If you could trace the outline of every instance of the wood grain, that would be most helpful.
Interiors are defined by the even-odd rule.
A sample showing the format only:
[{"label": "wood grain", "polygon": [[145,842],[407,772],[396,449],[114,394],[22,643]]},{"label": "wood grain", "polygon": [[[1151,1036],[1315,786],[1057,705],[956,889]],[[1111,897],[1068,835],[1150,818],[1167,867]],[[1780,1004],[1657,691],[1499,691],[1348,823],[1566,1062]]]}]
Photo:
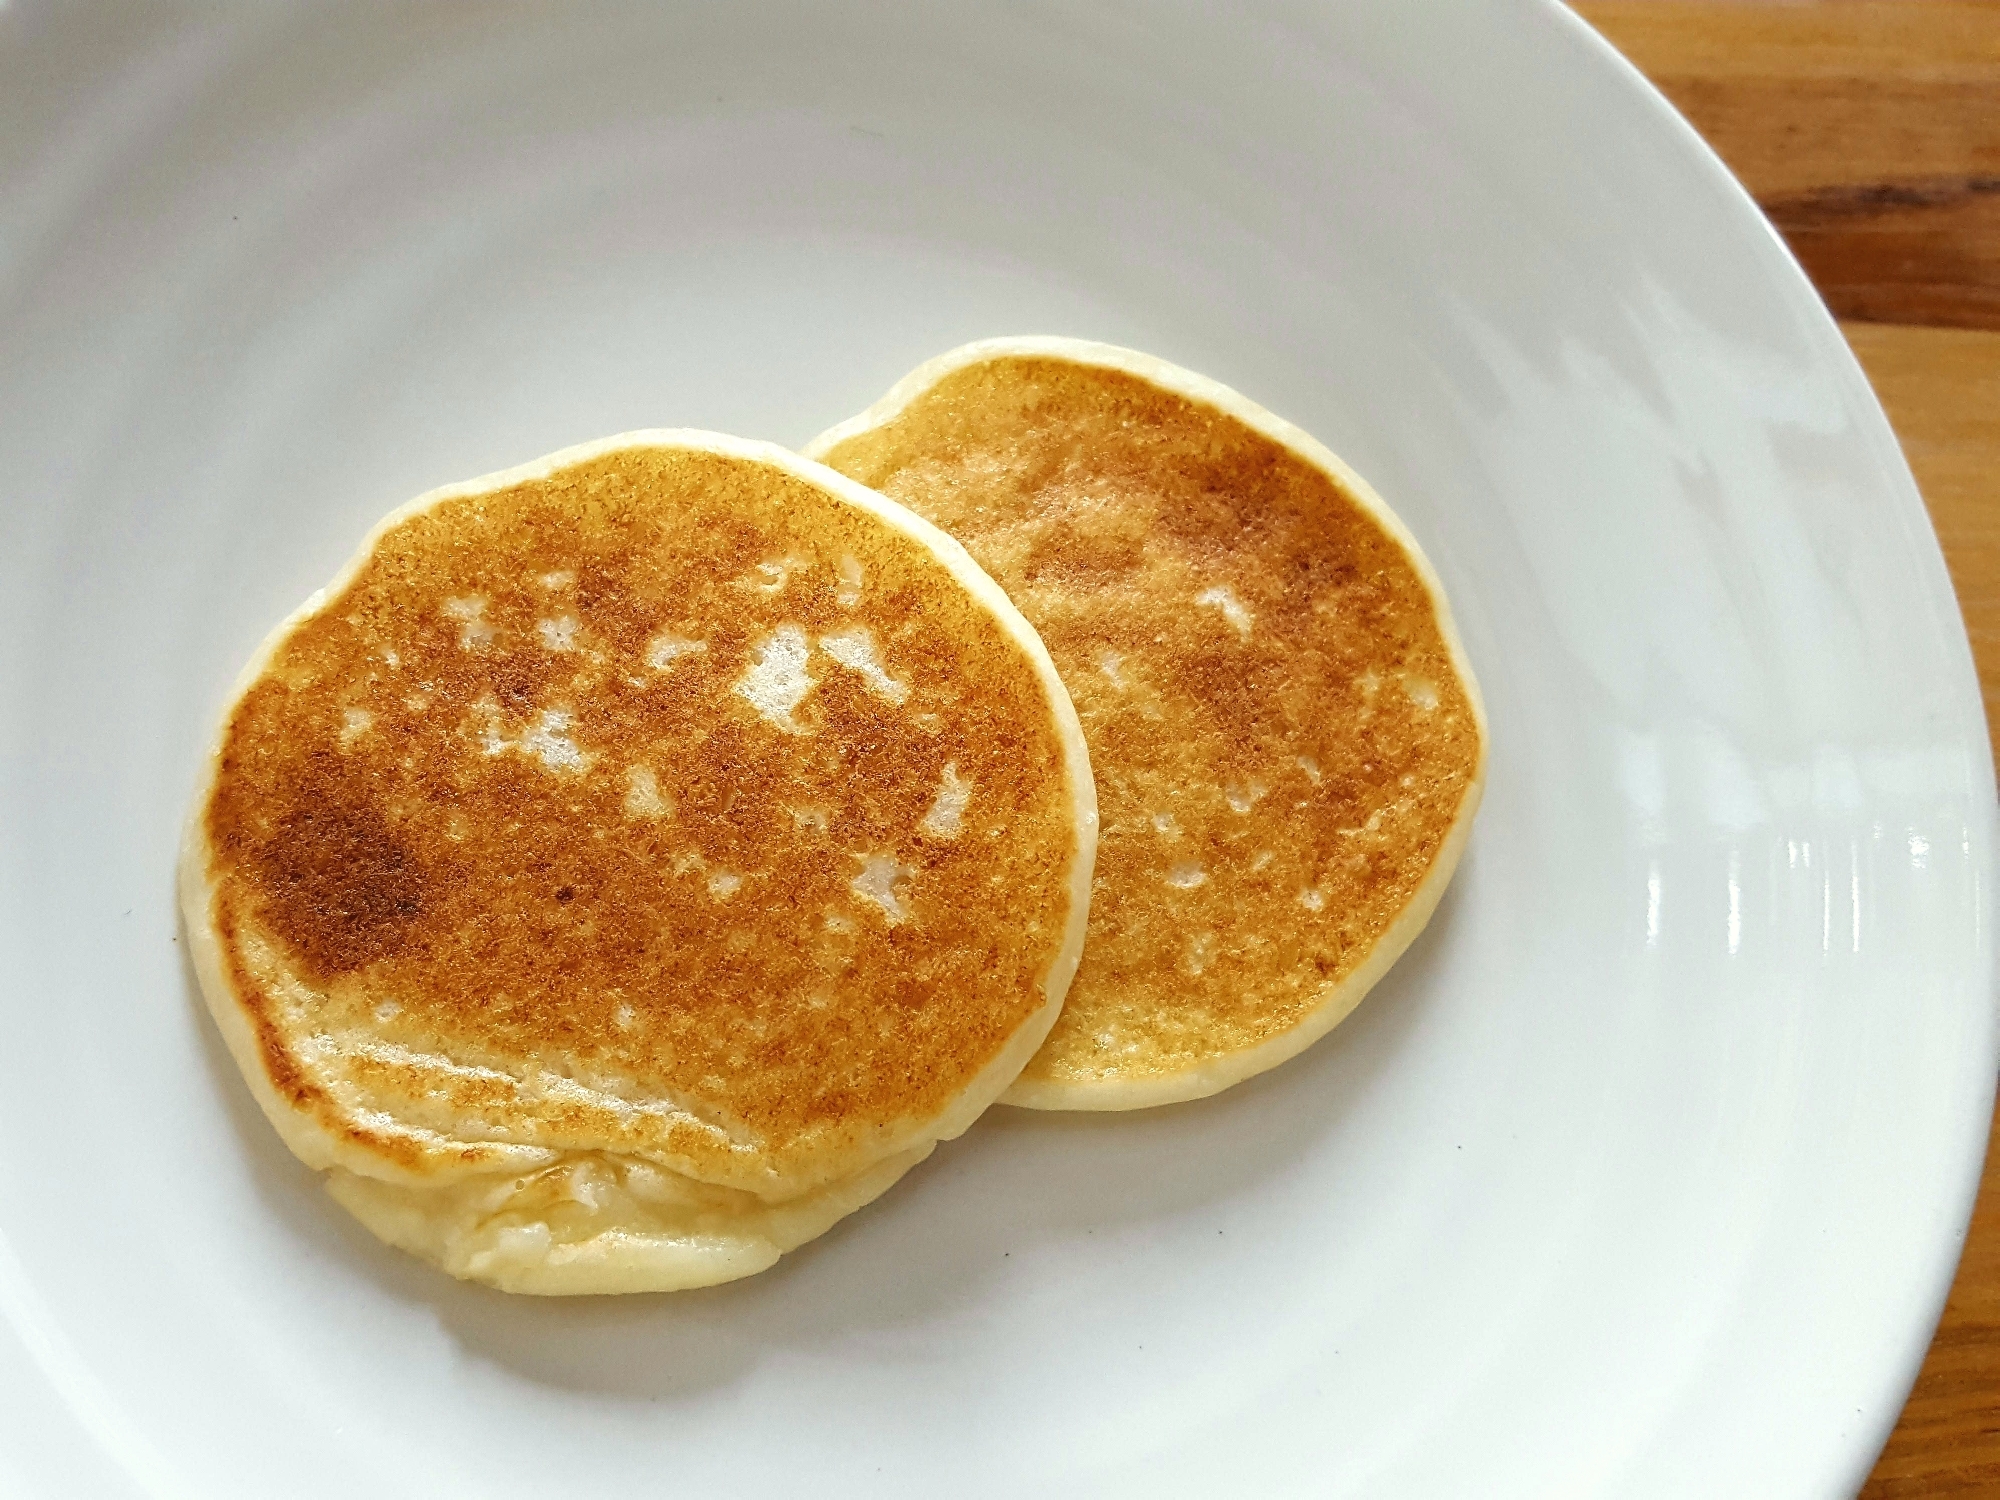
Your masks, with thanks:
[{"label": "wood grain", "polygon": [[1990,734],[2000,725],[2000,333],[1854,323],[1843,326],[1896,431],[1923,494],[1956,588],[1979,674]]},{"label": "wood grain", "polygon": [[1578,9],[1633,60],[1712,143],[1769,214],[1839,317],[1850,319],[2000,330],[2000,5],[1901,0],[1786,5],[1684,0],[1601,0]]},{"label": "wood grain", "polygon": [[[1681,108],[1762,204],[1838,315],[1896,429],[1931,513],[1965,616],[1992,733],[2000,718],[2000,129],[2000,4],[1838,0],[1786,4],[1703,0],[1592,0],[1577,7]],[[2000,1119],[1997,1114],[1978,1202],[1949,1302],[1909,1401],[1862,1494],[1862,1500],[1966,1500],[2000,1496]]]}]

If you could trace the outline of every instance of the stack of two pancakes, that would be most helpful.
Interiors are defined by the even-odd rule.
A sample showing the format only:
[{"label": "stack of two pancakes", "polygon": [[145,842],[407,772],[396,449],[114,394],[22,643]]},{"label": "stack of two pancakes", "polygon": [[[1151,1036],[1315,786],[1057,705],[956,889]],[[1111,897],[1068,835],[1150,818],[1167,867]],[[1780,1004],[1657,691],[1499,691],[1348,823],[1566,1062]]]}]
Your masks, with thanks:
[{"label": "stack of two pancakes", "polygon": [[797,456],[770,445],[683,431],[629,434],[421,498],[386,519],[343,575],[276,630],[243,675],[187,829],[181,899],[205,997],[248,1082],[287,1143],[373,1232],[461,1276],[517,1292],[566,1293],[690,1288],[752,1274],[872,1199],[996,1100],[1049,1109],[1122,1109],[1201,1097],[1285,1060],[1343,1018],[1427,920],[1458,858],[1482,785],[1484,721],[1439,585],[1408,533],[1363,483],[1314,441],[1218,385],[1132,352],[1061,340],[999,340],[947,354]]}]

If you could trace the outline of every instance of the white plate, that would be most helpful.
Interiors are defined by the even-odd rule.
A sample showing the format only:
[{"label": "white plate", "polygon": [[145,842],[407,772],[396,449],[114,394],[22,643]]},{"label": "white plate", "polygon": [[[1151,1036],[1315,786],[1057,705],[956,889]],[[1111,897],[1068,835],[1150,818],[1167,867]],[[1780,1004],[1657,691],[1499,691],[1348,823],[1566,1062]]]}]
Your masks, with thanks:
[{"label": "white plate", "polygon": [[[0,13],[0,949],[7,1062],[0,1092],[0,1493],[27,1496],[524,1496],[562,1493],[1820,1497],[1852,1489],[1894,1419],[1942,1301],[1968,1210],[1994,1079],[1994,780],[1966,642],[1935,542],[1890,432],[1831,322],[1739,188],[1640,80],[1570,16],[1542,3],[765,8],[14,7]],[[962,339],[1051,331],[1138,346],[1222,379],[1328,440],[1401,509],[1445,577],[1492,709],[1492,784],[1466,864],[1432,928],[1354,1020],[1299,1061],[1213,1101],[1125,1119],[995,1113],[879,1204],[764,1277],[706,1294],[549,1304],[462,1287],[371,1241],[279,1147],[210,1032],[181,959],[170,891],[177,821],[229,678],[266,628],[328,577],[381,512],[422,490],[616,430],[677,423],[800,442]]]}]

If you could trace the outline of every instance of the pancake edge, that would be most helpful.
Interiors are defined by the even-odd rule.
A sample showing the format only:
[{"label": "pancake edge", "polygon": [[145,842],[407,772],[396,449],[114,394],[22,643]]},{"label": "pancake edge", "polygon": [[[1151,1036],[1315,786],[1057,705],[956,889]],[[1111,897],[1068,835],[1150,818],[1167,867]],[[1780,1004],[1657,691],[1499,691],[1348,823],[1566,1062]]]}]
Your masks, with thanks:
[{"label": "pancake edge", "polygon": [[1348,1017],[1427,925],[1457,868],[1483,795],[1490,738],[1484,702],[1439,575],[1405,523],[1358,473],[1316,438],[1224,384],[1143,352],[1104,343],[1050,335],[1018,335],[977,340],[947,351],[913,369],[868,408],[816,436],[799,451],[822,463],[841,443],[886,425],[945,378],[973,365],[1009,358],[1039,358],[1119,371],[1234,418],[1333,479],[1404,553],[1426,591],[1448,657],[1468,700],[1478,740],[1478,757],[1463,796],[1424,880],[1355,970],[1326,990],[1320,1002],[1293,1027],[1250,1048],[1171,1074],[1132,1080],[1016,1080],[999,1102],[1028,1109],[1103,1112],[1139,1109],[1205,1098],[1277,1066],[1302,1052]]},{"label": "pancake edge", "polygon": [[[204,1004],[259,1107],[292,1154],[310,1168],[412,1187],[439,1186],[471,1177],[543,1169],[584,1153],[496,1142],[458,1142],[461,1165],[406,1168],[369,1146],[345,1118],[330,1124],[331,1104],[309,1084],[290,1100],[271,1075],[257,1013],[235,981],[217,928],[206,821],[231,723],[242,700],[293,633],[344,594],[389,531],[439,504],[507,489],[618,452],[649,449],[702,452],[766,463],[877,519],[924,547],[977,600],[1033,665],[1058,732],[1075,840],[1068,875],[1069,907],[1060,942],[1041,980],[1043,1002],[938,1116],[879,1135],[876,1153],[842,1175],[789,1185],[766,1200],[779,1204],[814,1190],[873,1184],[847,1212],[882,1192],[936,1144],[962,1134],[1010,1085],[1052,1029],[1081,957],[1099,826],[1094,781],[1075,708],[1037,632],[956,539],[907,508],[779,444],[693,429],[641,429],[565,448],[522,465],[432,489],[390,511],[376,524],[330,583],[317,590],[266,635],[234,681],[206,749],[184,826],[177,866],[177,905]],[[763,1269],[766,1262],[709,1279],[635,1285],[629,1272],[658,1247],[639,1244],[626,1255],[610,1244],[578,1262],[577,1286],[558,1274],[536,1278],[538,1292],[661,1289],[706,1284]],[[897,1157],[903,1159],[892,1176],[877,1171]]]},{"label": "pancake edge", "polygon": [[689,1290],[741,1279],[773,1267],[785,1253],[824,1234],[843,1219],[878,1198],[936,1149],[933,1142],[879,1161],[826,1186],[717,1229],[696,1227],[649,1233],[611,1226],[583,1239],[554,1242],[517,1227],[498,1230],[482,1220],[480,1197],[505,1193],[505,1177],[468,1180],[440,1206],[432,1189],[410,1189],[334,1168],[324,1180],[330,1196],[380,1239],[459,1278],[515,1294],[547,1296],[624,1294]]}]

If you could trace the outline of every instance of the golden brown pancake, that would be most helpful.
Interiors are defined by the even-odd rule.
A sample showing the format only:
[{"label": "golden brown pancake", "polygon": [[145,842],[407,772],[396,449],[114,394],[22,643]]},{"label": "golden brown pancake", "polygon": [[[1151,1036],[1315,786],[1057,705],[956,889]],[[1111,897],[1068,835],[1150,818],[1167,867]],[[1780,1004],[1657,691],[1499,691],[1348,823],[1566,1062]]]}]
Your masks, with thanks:
[{"label": "golden brown pancake", "polygon": [[1286,1060],[1345,1017],[1427,921],[1455,866],[1481,793],[1485,736],[1482,707],[1437,578],[1408,532],[1366,484],[1316,441],[1225,387],[1140,353],[1069,340],[1036,338],[971,344],[920,367],[870,410],[818,438],[806,452],[914,509],[961,539],[1040,631],[1081,714],[1097,780],[1103,826],[1086,952],[1060,1021],[1004,1100],[1037,1108],[1120,1109],[1201,1097]]},{"label": "golden brown pancake", "polygon": [[992,1102],[1041,1042],[1059,1009],[1080,951],[1096,831],[1092,783],[1073,709],[1034,632],[953,540],[877,495],[774,446],[684,431],[617,437],[418,499],[383,522],[345,573],[273,633],[242,678],[186,832],[181,896],[203,992],[241,1068],[285,1141],[373,1231],[461,1276],[525,1292],[625,1291],[701,1285],[755,1272],[873,1197]]}]

